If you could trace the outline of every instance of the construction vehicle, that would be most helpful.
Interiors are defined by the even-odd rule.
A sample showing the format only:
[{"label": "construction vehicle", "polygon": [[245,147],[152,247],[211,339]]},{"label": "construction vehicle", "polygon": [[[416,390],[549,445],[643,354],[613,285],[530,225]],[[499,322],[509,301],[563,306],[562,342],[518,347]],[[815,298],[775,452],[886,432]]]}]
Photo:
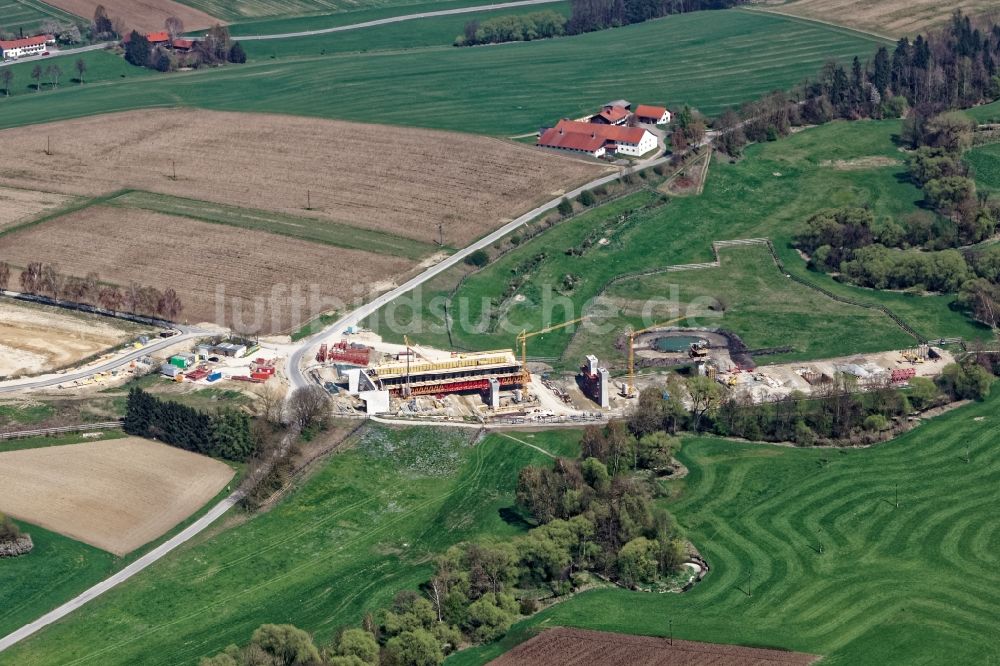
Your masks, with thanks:
[{"label": "construction vehicle", "polygon": [[709,351],[709,346],[707,341],[703,340],[698,341],[693,343],[692,342],[689,348],[689,357],[697,359],[703,359],[708,357]]},{"label": "construction vehicle", "polygon": [[637,336],[655,329],[663,327],[683,320],[695,315],[686,315],[685,315],[663,322],[658,323],[639,330],[634,330],[630,329],[627,333],[629,337],[628,358],[628,381],[623,387],[622,396],[626,398],[633,398],[635,394],[634,351],[634,341]]},{"label": "construction vehicle", "polygon": [[524,329],[517,337],[517,342],[521,348],[522,378],[522,385],[525,386],[530,383],[531,379],[527,364],[527,352],[526,354],[527,340],[530,338],[560,329],[583,321],[587,317],[581,317],[556,325],[547,327],[540,330],[529,333]]}]

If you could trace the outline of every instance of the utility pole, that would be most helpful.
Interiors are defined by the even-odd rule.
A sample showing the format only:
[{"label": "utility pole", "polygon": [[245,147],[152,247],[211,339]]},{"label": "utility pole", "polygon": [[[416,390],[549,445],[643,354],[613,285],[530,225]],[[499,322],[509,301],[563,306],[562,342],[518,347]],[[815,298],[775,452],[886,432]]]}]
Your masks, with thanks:
[{"label": "utility pole", "polygon": [[311,203],[311,191],[307,189],[307,203],[306,210],[312,210]]},{"label": "utility pole", "polygon": [[51,148],[50,135],[47,135],[46,140],[46,147],[45,151],[46,155],[52,155]]},{"label": "utility pole", "polygon": [[669,643],[672,647],[673,645],[673,638],[672,623],[672,619],[670,619],[669,622]]},{"label": "utility pole", "polygon": [[439,238],[438,243],[439,241],[439,246],[443,246],[443,224],[439,222],[438,226]]},{"label": "utility pole", "polygon": [[177,180],[176,167],[176,161],[172,159],[172,180],[176,181]]},{"label": "utility pole", "polygon": [[899,506],[898,497],[898,484],[896,484],[895,487],[895,508],[899,509],[898,508]]},{"label": "utility pole", "polygon": [[747,584],[748,588],[747,591],[748,597],[752,597],[752,566],[748,572],[748,579]]}]

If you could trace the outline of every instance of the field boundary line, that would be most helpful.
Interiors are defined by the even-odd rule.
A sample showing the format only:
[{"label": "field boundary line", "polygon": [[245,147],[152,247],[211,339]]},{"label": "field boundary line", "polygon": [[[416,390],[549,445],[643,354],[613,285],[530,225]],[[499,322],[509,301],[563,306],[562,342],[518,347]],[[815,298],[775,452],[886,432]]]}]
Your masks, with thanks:
[{"label": "field boundary line", "polygon": [[500,433],[496,433],[503,437],[514,441],[537,451],[554,460],[559,457],[533,444],[529,443],[505,433]]},{"label": "field boundary line", "polygon": [[777,15],[794,22],[819,25],[854,36],[858,36],[870,38],[875,38],[888,44],[895,44],[899,39],[871,31],[850,27],[824,20],[801,16],[769,8],[744,6],[735,9],[745,13],[760,13]]}]

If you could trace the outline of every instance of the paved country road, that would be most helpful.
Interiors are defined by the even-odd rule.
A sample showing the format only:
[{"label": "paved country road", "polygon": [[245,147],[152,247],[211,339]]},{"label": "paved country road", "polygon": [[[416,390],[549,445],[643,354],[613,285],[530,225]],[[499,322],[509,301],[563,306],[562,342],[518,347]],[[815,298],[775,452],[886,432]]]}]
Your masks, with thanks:
[{"label": "paved country road", "polygon": [[236,491],[215,506],[189,526],[176,535],[112,576],[88,589],[83,593],[36,620],[0,639],[0,652],[66,616],[85,604],[142,571],[170,552],[202,531],[225,513],[242,498],[242,491]]}]

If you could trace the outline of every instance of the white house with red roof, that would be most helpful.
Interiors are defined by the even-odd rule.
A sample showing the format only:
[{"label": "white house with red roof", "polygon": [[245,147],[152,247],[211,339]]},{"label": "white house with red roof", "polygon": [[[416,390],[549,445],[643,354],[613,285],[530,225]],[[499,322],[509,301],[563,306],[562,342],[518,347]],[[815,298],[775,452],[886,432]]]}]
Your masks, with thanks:
[{"label": "white house with red roof", "polygon": [[661,125],[670,123],[671,119],[671,114],[665,107],[650,105],[638,105],[634,112],[638,122],[645,124]]},{"label": "white house with red roof", "polygon": [[39,35],[33,37],[10,40],[0,40],[0,56],[4,59],[16,59],[21,57],[40,54],[46,51],[46,45],[55,42],[54,36],[48,35]]},{"label": "white house with red roof", "polygon": [[623,155],[638,156],[644,155],[657,148],[657,139],[652,133],[642,127],[628,127],[617,125],[609,125],[568,120],[562,120],[555,126],[542,133],[536,145],[544,147],[586,153],[594,157],[600,157],[610,152]]}]

